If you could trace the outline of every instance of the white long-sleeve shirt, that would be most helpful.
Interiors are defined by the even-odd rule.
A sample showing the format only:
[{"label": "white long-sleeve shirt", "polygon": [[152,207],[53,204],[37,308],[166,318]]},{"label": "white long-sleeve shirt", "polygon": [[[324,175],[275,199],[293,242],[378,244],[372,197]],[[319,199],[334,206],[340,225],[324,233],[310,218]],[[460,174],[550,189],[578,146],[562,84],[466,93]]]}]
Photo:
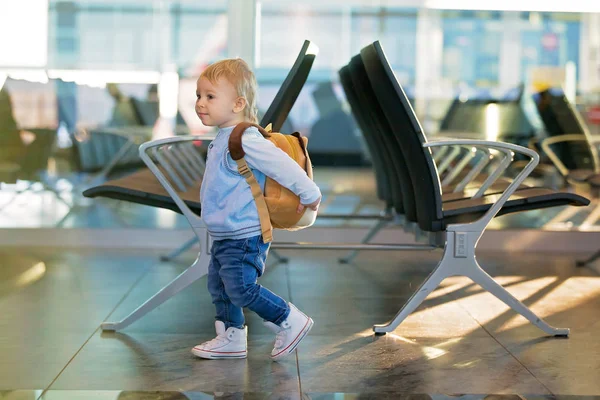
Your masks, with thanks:
[{"label": "white long-sleeve shirt", "polygon": [[[200,193],[201,215],[213,240],[234,239],[243,239],[261,234],[260,222],[255,202],[249,185],[237,170],[237,163],[231,158],[228,148],[229,138],[234,126],[220,129],[216,137],[209,145],[205,172]],[[246,161],[263,191],[267,175],[300,197],[301,203],[309,204],[317,200],[321,195],[319,188],[299,165],[283,151],[261,135],[257,128],[249,127],[242,136],[242,145]]]}]

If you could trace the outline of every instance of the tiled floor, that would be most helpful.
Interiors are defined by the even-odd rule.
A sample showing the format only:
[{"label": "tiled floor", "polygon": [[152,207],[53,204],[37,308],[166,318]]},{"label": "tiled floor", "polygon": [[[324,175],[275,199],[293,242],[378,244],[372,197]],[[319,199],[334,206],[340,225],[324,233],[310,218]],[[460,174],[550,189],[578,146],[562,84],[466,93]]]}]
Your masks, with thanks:
[{"label": "tiled floor", "polygon": [[3,249],[0,288],[0,399],[282,399],[459,398],[463,399],[576,398],[600,395],[600,319],[600,277],[589,269],[573,267],[572,256],[556,256],[485,253],[478,258],[484,268],[518,298],[553,325],[572,328],[568,339],[550,338],[474,284],[464,278],[448,278],[394,333],[374,337],[371,326],[390,319],[435,266],[441,253],[361,253],[353,265],[340,265],[336,261],[341,252],[285,252],[292,258],[289,264],[270,265],[261,283],[298,305],[315,319],[315,327],[293,356],[275,363],[268,357],[274,339],[255,314],[247,313],[249,332],[249,358],[245,360],[205,361],[192,357],[190,348],[213,335],[213,311],[203,278],[118,334],[99,331],[101,321],[122,318],[176,276],[192,262],[190,258],[170,263],[159,263],[155,254],[117,251],[55,251],[32,248],[25,253],[22,249]]}]

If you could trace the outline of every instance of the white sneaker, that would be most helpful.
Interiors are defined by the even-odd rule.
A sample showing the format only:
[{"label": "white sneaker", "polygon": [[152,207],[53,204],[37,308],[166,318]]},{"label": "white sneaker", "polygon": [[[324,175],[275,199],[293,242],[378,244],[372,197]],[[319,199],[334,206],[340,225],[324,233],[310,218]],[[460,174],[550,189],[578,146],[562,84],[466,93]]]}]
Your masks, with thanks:
[{"label": "white sneaker", "polygon": [[314,324],[314,321],[295,307],[292,303],[289,303],[290,308],[290,312],[287,319],[279,326],[269,321],[263,321],[264,325],[271,329],[276,335],[275,345],[271,353],[272,360],[278,360],[286,356],[294,351],[300,342],[308,333]]},{"label": "white sneaker", "polygon": [[247,327],[240,329],[232,327],[225,330],[225,324],[221,321],[215,321],[215,326],[218,337],[194,347],[191,352],[196,356],[207,359],[220,359],[243,358],[247,358]]}]

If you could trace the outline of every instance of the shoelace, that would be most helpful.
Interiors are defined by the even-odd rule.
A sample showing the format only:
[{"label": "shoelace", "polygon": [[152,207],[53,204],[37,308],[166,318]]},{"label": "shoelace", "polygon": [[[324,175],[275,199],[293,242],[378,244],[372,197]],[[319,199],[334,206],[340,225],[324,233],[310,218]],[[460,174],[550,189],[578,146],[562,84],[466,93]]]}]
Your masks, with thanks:
[{"label": "shoelace", "polygon": [[229,340],[225,334],[221,335],[219,335],[213,339],[207,342],[206,341],[206,346],[211,346],[215,345],[226,344]]},{"label": "shoelace", "polygon": [[282,329],[276,334],[275,347],[279,348],[280,347],[282,346],[285,340],[287,333],[287,329]]}]

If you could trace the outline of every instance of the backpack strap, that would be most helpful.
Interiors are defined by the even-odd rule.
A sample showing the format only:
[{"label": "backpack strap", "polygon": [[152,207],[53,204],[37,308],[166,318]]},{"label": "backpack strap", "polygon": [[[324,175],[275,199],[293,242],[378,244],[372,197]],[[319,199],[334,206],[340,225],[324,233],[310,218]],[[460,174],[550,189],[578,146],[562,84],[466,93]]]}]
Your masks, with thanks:
[{"label": "backpack strap", "polygon": [[263,137],[267,138],[271,136],[267,131],[257,124],[247,122],[243,122],[236,125],[231,134],[229,140],[228,145],[229,149],[232,159],[237,160],[243,158],[245,155],[242,145],[242,136],[246,129],[250,127],[256,127],[263,136]]},{"label": "backpack strap", "polygon": [[233,130],[230,136],[228,145],[231,157],[236,161],[238,168],[238,172],[243,176],[250,187],[258,211],[262,234],[264,243],[268,243],[272,241],[272,226],[270,220],[269,212],[261,188],[244,158],[245,153],[242,147],[242,135],[246,129],[253,126],[257,128],[265,138],[270,136],[263,128],[255,124],[245,122],[237,125]]},{"label": "backpack strap", "polygon": [[302,136],[299,132],[295,132],[291,134],[291,135],[297,138],[303,151],[306,158],[306,164],[305,169],[309,178],[313,181],[313,172],[312,163],[309,156],[307,148],[308,138],[304,136]]}]

